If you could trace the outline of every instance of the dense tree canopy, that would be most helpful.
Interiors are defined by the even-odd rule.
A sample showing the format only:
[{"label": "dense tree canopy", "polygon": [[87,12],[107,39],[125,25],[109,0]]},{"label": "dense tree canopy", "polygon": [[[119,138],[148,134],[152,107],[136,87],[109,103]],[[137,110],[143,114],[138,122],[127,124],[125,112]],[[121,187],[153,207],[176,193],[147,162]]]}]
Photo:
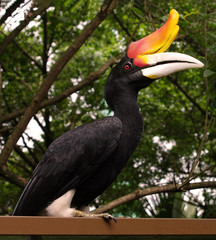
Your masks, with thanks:
[{"label": "dense tree canopy", "polygon": [[[104,85],[111,68],[116,64],[129,43],[144,37],[163,25],[171,9],[175,8],[180,14],[179,24],[180,32],[168,51],[185,53],[195,57],[205,63],[205,68],[181,72],[159,80],[140,92],[138,102],[144,118],[145,126],[144,132],[138,147],[125,168],[111,187],[92,203],[93,208],[102,206],[117,198],[126,196],[113,203],[118,207],[108,207],[115,216],[123,215],[137,217],[216,217],[215,187],[216,139],[215,121],[216,111],[216,43],[216,6],[214,1],[206,0],[169,1],[161,0],[131,0],[125,1],[107,0],[46,0],[24,1],[16,0],[1,9],[2,14],[0,31],[0,63],[1,67],[0,84],[0,150],[0,215],[10,214],[22,190],[36,165],[51,142],[66,131],[80,125],[113,114],[104,100]],[[35,125],[24,131],[31,118]]]}]

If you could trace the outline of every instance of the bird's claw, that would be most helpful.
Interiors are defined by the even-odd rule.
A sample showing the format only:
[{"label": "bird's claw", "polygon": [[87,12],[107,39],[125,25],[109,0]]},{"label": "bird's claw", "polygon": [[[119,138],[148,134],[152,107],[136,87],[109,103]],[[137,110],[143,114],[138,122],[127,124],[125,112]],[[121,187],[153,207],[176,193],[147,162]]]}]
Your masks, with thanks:
[{"label": "bird's claw", "polygon": [[113,216],[107,213],[103,213],[99,215],[105,219],[106,220],[110,220],[108,221],[113,220],[116,224],[117,222],[117,218],[116,218]]},{"label": "bird's claw", "polygon": [[101,213],[97,214],[93,213],[88,213],[78,210],[74,209],[73,214],[74,217],[100,217],[108,221],[109,221],[113,220],[116,224],[117,222],[117,218],[116,218],[111,215],[107,213]]}]

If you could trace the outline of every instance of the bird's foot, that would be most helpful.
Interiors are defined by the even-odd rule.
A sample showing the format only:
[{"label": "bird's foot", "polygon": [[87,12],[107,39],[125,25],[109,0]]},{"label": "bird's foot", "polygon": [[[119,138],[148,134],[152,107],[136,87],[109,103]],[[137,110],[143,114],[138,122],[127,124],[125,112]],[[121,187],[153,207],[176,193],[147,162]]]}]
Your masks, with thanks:
[{"label": "bird's foot", "polygon": [[92,214],[95,215],[97,217],[101,217],[105,219],[106,220],[113,220],[116,224],[117,222],[117,218],[116,218],[113,216],[107,213],[103,213],[99,214]]},{"label": "bird's foot", "polygon": [[93,214],[95,213],[88,213],[78,210],[74,209],[73,214],[74,217],[101,217],[105,219],[106,220],[112,220],[116,223],[117,223],[117,219],[111,215],[107,213]]}]

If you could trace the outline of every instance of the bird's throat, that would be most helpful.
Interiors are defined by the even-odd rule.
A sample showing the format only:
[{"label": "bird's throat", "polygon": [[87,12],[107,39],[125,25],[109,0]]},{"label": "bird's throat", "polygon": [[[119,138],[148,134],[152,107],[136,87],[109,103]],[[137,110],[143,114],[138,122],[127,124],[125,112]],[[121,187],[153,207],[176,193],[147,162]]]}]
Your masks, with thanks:
[{"label": "bird's throat", "polygon": [[114,108],[114,116],[118,117],[122,122],[124,128],[127,127],[132,127],[132,129],[134,129],[139,128],[136,130],[140,129],[142,132],[143,128],[143,118],[138,106],[137,99],[137,94],[135,93],[132,95],[131,93],[130,95],[126,94],[118,94],[120,95],[116,98],[116,102]]},{"label": "bird's throat", "polygon": [[143,131],[143,118],[139,109],[137,101],[137,96],[136,94],[132,95],[124,94],[123,95],[119,95],[117,99],[116,100],[114,111],[114,116],[120,119],[123,125],[122,141],[125,148],[129,149],[128,150],[128,154],[131,155],[137,146]]}]

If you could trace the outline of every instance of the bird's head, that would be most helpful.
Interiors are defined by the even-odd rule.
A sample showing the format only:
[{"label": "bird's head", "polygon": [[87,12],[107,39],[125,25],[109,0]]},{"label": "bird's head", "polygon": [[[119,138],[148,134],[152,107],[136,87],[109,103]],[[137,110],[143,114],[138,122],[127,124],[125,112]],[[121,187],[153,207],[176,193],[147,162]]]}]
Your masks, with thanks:
[{"label": "bird's head", "polygon": [[109,76],[107,81],[107,85],[112,82],[112,89],[115,85],[117,91],[120,86],[128,86],[132,89],[137,91],[137,92],[141,89],[146,87],[150,84],[156,79],[163,77],[176,72],[192,68],[199,68],[203,67],[203,63],[196,59],[192,57],[185,54],[178,53],[172,52],[165,52],[169,47],[174,40],[178,33],[179,29],[178,23],[179,15],[176,10],[172,9],[170,12],[169,17],[167,21],[162,27],[151,34],[137,41],[130,44],[127,49],[126,53],[119,63],[113,68]]}]

